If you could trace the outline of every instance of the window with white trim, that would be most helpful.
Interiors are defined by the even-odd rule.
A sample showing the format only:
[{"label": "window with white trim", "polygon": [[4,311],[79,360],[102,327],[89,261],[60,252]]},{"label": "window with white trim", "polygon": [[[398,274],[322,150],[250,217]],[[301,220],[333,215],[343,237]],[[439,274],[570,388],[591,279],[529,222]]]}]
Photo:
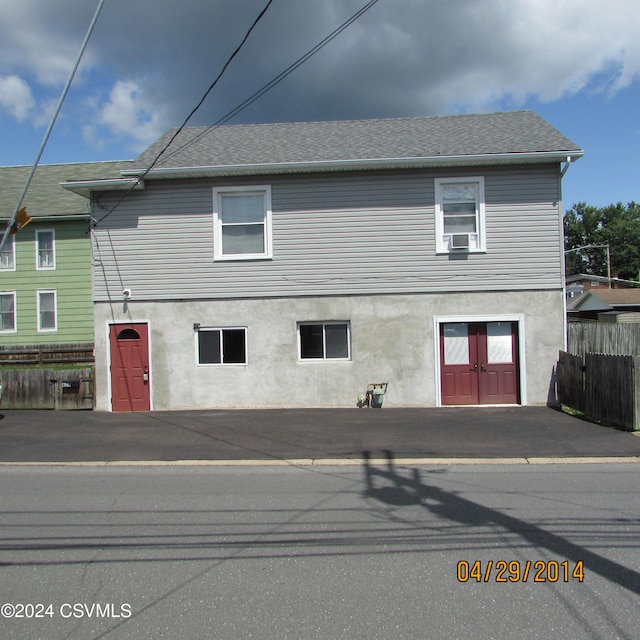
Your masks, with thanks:
[{"label": "window with white trim", "polygon": [[330,359],[349,360],[351,356],[350,351],[350,327],[348,322],[339,322],[308,323],[298,323],[299,345],[299,355],[301,360],[326,360]]},{"label": "window with white trim", "polygon": [[16,331],[16,292],[0,292],[0,332],[5,332],[7,333]]},{"label": "window with white trim", "polygon": [[55,235],[54,230],[36,230],[36,268],[40,270],[55,269]]},{"label": "window with white trim", "polygon": [[247,364],[247,329],[243,327],[239,328],[228,328],[202,327],[197,330],[197,361],[198,365],[231,364]]},{"label": "window with white trim", "polygon": [[15,271],[15,242],[13,236],[10,235],[0,253],[0,271]]},{"label": "window with white trim", "polygon": [[38,331],[57,331],[57,298],[55,289],[45,291],[37,291],[38,323]]},{"label": "window with white trim", "polygon": [[271,209],[271,190],[269,186],[258,186],[254,187],[213,188],[214,220],[214,260],[244,260],[272,258]]},{"label": "window with white trim", "polygon": [[473,252],[486,252],[485,211],[484,177],[471,177],[469,178],[455,178],[435,179],[436,249],[438,253]]}]

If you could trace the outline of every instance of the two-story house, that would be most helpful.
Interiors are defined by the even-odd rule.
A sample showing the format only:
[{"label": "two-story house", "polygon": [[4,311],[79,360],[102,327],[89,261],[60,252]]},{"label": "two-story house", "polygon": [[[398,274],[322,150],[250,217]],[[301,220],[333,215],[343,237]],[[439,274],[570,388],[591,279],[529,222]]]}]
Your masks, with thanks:
[{"label": "two-story house", "polygon": [[545,404],[554,363],[565,340],[561,176],[584,152],[532,111],[444,117],[186,128],[161,155],[175,131],[170,131],[122,172],[121,180],[73,181],[65,186],[92,199],[97,409],[129,410],[240,407],[354,406],[369,382],[389,382],[385,406],[435,406],[455,404]]},{"label": "two-story house", "polygon": [[[93,163],[42,165],[38,167],[23,203],[32,221],[16,234],[9,237],[0,255],[0,345],[13,347],[81,343],[92,344],[94,339],[93,322],[93,304],[91,294],[91,275],[90,212],[87,200],[70,191],[60,188],[60,184],[71,177],[80,178],[119,176],[126,162],[99,162]],[[0,224],[2,235],[20,197],[32,167],[24,166],[0,167]]]}]

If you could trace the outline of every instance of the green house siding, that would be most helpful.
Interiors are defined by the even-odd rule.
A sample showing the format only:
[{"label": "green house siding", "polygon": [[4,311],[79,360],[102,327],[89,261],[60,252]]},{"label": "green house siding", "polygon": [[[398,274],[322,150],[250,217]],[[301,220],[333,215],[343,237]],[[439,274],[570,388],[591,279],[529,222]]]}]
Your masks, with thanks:
[{"label": "green house siding", "polygon": [[[16,291],[16,332],[0,332],[0,345],[26,345],[93,342],[93,307],[91,295],[91,274],[90,241],[88,233],[88,220],[33,221],[15,236],[15,271],[0,271],[0,292]],[[36,234],[37,230],[53,230],[55,235],[55,269],[37,269]],[[56,291],[56,330],[38,331],[38,291]]]}]

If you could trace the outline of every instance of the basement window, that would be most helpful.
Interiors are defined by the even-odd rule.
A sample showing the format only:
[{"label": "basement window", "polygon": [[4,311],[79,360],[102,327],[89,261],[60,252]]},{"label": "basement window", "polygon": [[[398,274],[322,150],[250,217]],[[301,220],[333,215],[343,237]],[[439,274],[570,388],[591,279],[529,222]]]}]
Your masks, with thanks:
[{"label": "basement window", "polygon": [[197,332],[197,361],[199,365],[206,365],[247,364],[247,347],[246,342],[247,332],[246,328],[200,328]]},{"label": "basement window", "polygon": [[302,323],[298,324],[299,344],[299,355],[301,360],[350,360],[350,328],[348,322],[324,322],[322,323]]}]

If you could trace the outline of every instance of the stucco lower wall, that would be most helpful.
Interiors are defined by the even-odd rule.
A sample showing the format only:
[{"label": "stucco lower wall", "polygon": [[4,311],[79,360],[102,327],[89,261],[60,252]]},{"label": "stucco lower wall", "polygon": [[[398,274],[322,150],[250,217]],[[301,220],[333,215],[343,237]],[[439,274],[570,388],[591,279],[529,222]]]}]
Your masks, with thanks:
[{"label": "stucco lower wall", "polygon": [[[390,383],[384,406],[436,406],[440,400],[435,335],[437,318],[487,318],[519,317],[522,349],[522,400],[528,404],[544,404],[547,400],[552,370],[564,342],[563,291],[508,292],[301,298],[248,300],[143,302],[95,303],[96,405],[98,410],[110,410],[108,325],[113,322],[148,321],[150,333],[150,382],[152,410],[316,406],[335,407],[355,406],[358,395],[364,393],[368,383],[384,381]],[[349,320],[351,331],[351,359],[347,361],[300,361],[298,356],[297,322]],[[247,327],[248,361],[246,365],[197,365],[195,323],[211,327]]]}]

